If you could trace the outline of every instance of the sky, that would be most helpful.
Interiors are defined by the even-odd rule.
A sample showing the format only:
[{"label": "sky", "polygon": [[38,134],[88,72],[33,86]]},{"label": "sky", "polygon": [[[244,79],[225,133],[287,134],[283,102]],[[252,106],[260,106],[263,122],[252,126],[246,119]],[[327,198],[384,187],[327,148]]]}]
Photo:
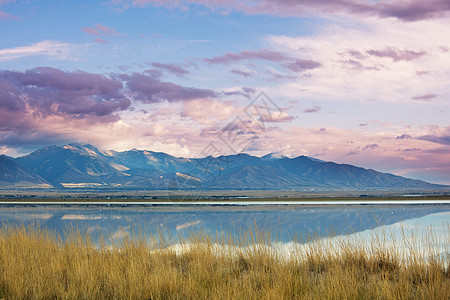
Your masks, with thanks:
[{"label": "sky", "polygon": [[62,145],[73,142],[93,145],[102,149],[122,151],[134,148],[168,153],[175,156],[192,157],[218,156],[243,152],[259,156],[269,154],[292,157],[304,155],[327,161],[350,164],[437,183],[450,184],[450,0],[320,0],[126,0],[76,1],[0,0],[0,154],[18,157],[49,145]]}]

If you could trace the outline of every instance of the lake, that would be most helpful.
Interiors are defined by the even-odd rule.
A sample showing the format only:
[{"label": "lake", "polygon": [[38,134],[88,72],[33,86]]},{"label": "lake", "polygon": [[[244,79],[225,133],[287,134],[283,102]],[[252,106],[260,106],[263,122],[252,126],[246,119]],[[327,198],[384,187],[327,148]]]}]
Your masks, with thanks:
[{"label": "lake", "polygon": [[388,202],[359,202],[351,201],[335,203],[327,202],[264,202],[239,201],[233,204],[221,205],[216,202],[212,203],[174,203],[100,203],[94,204],[76,203],[0,203],[0,221],[4,225],[25,225],[38,224],[42,228],[50,229],[60,233],[72,228],[81,228],[87,231],[94,240],[106,236],[116,242],[135,233],[142,233],[146,235],[170,235],[175,241],[196,231],[201,230],[213,237],[219,234],[237,235],[256,228],[269,234],[273,240],[284,243],[309,241],[313,238],[327,238],[338,235],[348,235],[372,231],[377,228],[389,228],[398,233],[400,223],[405,228],[414,228],[424,231],[431,226],[439,236],[448,242],[448,228],[450,220],[450,201],[439,201],[428,203],[423,201],[395,204]]}]

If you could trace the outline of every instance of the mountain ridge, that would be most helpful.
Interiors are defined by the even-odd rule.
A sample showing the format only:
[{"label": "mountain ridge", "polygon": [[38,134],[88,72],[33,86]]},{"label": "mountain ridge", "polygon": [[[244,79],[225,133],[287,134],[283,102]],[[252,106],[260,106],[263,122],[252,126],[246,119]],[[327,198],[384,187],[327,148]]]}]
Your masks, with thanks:
[{"label": "mountain ridge", "polygon": [[[72,143],[62,146],[48,146],[16,159],[11,158],[20,170],[21,177],[16,180],[45,183],[59,188],[82,187],[104,187],[150,189],[267,189],[272,190],[314,188],[353,188],[368,189],[372,188],[407,189],[439,189],[447,186],[434,184],[419,180],[407,178],[347,164],[340,164],[303,156],[292,158],[270,154],[260,157],[250,155],[245,153],[215,157],[191,158],[175,157],[165,153],[134,149],[123,151],[101,150],[89,144],[84,145]],[[2,167],[6,177],[9,169]],[[14,185],[14,176],[8,181]]]}]

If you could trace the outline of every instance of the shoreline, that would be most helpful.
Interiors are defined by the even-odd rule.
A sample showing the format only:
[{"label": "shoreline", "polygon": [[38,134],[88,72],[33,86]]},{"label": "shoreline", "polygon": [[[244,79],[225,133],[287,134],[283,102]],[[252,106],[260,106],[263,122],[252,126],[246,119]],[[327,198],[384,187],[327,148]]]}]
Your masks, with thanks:
[{"label": "shoreline", "polygon": [[126,206],[142,206],[146,207],[165,206],[223,206],[272,206],[309,205],[320,206],[324,205],[328,206],[357,205],[450,205],[450,199],[435,199],[405,200],[396,200],[392,199],[386,200],[380,200],[376,199],[370,200],[358,200],[353,200],[293,200],[252,200],[230,201],[144,201],[77,201],[79,200],[59,201],[0,201],[0,207],[14,205],[19,206],[100,206],[112,207],[117,206],[121,207]]}]

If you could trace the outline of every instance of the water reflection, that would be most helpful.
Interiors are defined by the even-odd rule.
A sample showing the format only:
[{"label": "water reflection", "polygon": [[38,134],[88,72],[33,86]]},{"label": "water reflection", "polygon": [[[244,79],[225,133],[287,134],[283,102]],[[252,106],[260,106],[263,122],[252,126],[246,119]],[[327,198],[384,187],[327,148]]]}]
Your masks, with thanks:
[{"label": "water reflection", "polygon": [[375,228],[409,220],[413,221],[417,219],[424,220],[422,226],[427,226],[426,222],[433,222],[435,214],[444,213],[444,218],[450,218],[450,205],[442,204],[440,205],[340,205],[318,206],[296,205],[232,207],[209,206],[205,207],[101,207],[92,207],[16,206],[0,207],[0,220],[3,224],[18,225],[38,224],[42,228],[47,228],[61,233],[74,228],[83,228],[95,239],[106,236],[115,240],[119,240],[136,233],[142,233],[148,235],[157,235],[161,233],[171,235],[174,239],[187,235],[191,232],[201,230],[213,236],[219,232],[233,234],[250,230],[257,228],[268,233],[279,242],[284,242],[308,240],[312,236],[321,238],[336,234],[343,235],[367,231]]}]

